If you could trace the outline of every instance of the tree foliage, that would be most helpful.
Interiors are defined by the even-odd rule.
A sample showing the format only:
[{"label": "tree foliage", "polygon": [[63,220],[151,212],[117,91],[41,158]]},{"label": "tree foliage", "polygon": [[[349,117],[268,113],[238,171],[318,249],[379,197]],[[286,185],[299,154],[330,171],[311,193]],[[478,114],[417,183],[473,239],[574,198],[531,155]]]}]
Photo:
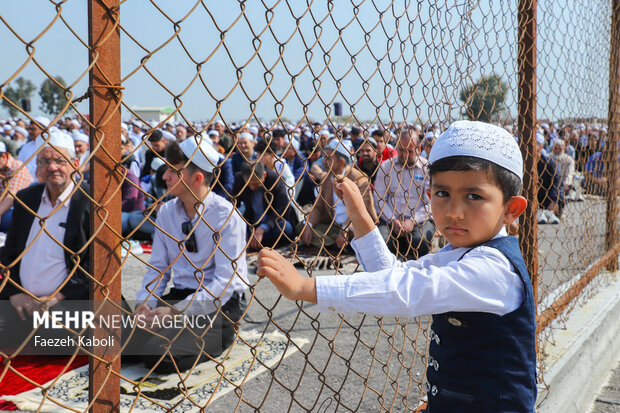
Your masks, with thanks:
[{"label": "tree foliage", "polygon": [[10,117],[15,117],[20,113],[9,101],[15,105],[20,106],[23,99],[30,99],[31,96],[36,89],[35,85],[30,80],[19,77],[14,81],[15,87],[8,86],[4,90],[4,99],[2,99],[2,105],[8,110]]},{"label": "tree foliage", "polygon": [[48,78],[43,82],[39,91],[39,94],[41,98],[41,102],[40,109],[46,113],[51,115],[55,115],[62,111],[67,102],[67,100],[64,94],[64,89],[65,83],[61,76],[56,76],[53,80]]},{"label": "tree foliage", "polygon": [[505,100],[508,87],[506,83],[496,74],[492,74],[488,76],[484,76],[477,82],[461,89],[459,96],[460,101],[464,104],[463,112],[463,116],[470,120],[477,120],[487,122],[491,122],[498,119],[505,109]]}]

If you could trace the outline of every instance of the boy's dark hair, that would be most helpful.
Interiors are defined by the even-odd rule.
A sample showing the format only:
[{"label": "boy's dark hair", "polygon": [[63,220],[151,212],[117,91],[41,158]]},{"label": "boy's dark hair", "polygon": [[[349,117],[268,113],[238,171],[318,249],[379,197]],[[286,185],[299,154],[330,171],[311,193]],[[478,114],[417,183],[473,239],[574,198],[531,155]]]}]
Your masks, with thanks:
[{"label": "boy's dark hair", "polygon": [[272,137],[275,138],[284,137],[288,134],[287,133],[285,130],[281,129],[276,129],[272,131]]},{"label": "boy's dark hair", "polygon": [[165,150],[165,157],[168,162],[172,165],[181,164],[179,163],[188,164],[185,168],[189,170],[192,174],[196,172],[202,173],[205,178],[206,185],[209,185],[211,183],[213,174],[205,171],[197,166],[192,162],[188,163],[189,159],[183,152],[180,147],[178,141],[173,141],[168,143]]},{"label": "boy's dark hair", "polygon": [[380,129],[375,129],[371,134],[372,137],[378,136],[383,137],[384,135],[384,130]]},{"label": "boy's dark hair", "polygon": [[258,162],[252,163],[244,162],[241,166],[241,174],[245,180],[249,179],[253,176],[259,177],[263,177],[265,173],[265,167],[262,162]]},{"label": "boy's dark hair", "polygon": [[[278,149],[277,145],[273,140],[269,140],[269,144],[266,139],[262,139],[264,140],[261,140],[256,144],[254,149],[257,154],[267,153],[276,154]],[[268,149],[268,151],[265,150]]]},{"label": "boy's dark hair", "polygon": [[149,134],[148,141],[152,142],[156,142],[160,141],[163,137],[163,132],[162,134],[161,130],[157,129],[158,130],[154,130],[150,135]]},{"label": "boy's dark hair", "polygon": [[431,164],[429,168],[429,173],[431,181],[434,174],[438,172],[455,171],[470,171],[470,170],[487,172],[488,176],[499,186],[503,194],[503,201],[505,202],[511,197],[520,195],[522,190],[522,183],[518,176],[505,168],[487,160],[470,156],[453,156],[440,159]]}]

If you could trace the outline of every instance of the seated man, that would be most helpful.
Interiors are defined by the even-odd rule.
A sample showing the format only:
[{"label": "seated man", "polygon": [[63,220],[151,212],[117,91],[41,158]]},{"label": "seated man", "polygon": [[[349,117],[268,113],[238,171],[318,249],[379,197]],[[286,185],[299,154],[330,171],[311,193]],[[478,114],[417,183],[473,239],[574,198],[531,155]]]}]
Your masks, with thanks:
[{"label": "seated man", "polygon": [[407,259],[416,259],[426,254],[430,251],[435,229],[431,216],[427,191],[429,187],[427,160],[420,157],[420,148],[419,135],[408,129],[403,129],[397,144],[397,157],[389,159],[380,164],[374,185],[376,200],[376,206],[382,219],[387,225],[388,233],[383,235],[389,238],[387,243],[393,253],[398,254]]},{"label": "seated man", "polygon": [[372,218],[376,220],[376,215],[369,180],[364,174],[352,166],[351,147],[342,142],[334,140],[325,147],[324,164],[329,174],[324,178],[319,188],[316,202],[310,212],[307,221],[303,226],[300,237],[301,241],[304,245],[311,245],[318,248],[335,246],[340,250],[346,247],[352,239],[351,233],[350,220],[346,213],[344,203],[334,194],[334,180],[338,180],[345,176],[352,180],[360,189],[367,209]]},{"label": "seated man", "polygon": [[358,169],[362,171],[370,180],[373,185],[375,181],[377,172],[379,165],[378,158],[378,154],[376,142],[374,138],[370,138],[359,146],[358,155],[359,159],[357,165]]},{"label": "seated man", "polygon": [[15,194],[19,191],[27,187],[33,182],[33,178],[26,166],[23,166],[22,162],[15,159],[8,152],[4,143],[0,142],[0,179],[0,213],[1,218],[0,225],[0,232],[7,232],[11,221]]},{"label": "seated man", "polygon": [[[9,301],[14,310],[13,314],[2,314],[9,323],[4,326],[11,334],[2,333],[2,344],[9,344],[9,337],[19,344],[33,328],[32,313],[46,301],[48,308],[57,305],[62,308],[64,300],[87,300],[89,296],[88,274],[89,270],[89,248],[84,248],[90,237],[90,203],[87,196],[89,189],[84,185],[77,188],[71,176],[79,165],[79,161],[75,154],[73,140],[70,136],[62,132],[52,132],[48,141],[54,149],[40,137],[37,146],[42,148],[36,157],[37,177],[40,183],[26,188],[17,193],[16,198],[21,202],[15,202],[12,221],[5,243],[0,252],[0,261],[5,268],[1,276],[9,278],[0,293],[0,299]],[[67,336],[67,329],[46,329],[39,334],[51,334],[56,333]]]},{"label": "seated man", "polygon": [[294,230],[298,220],[295,211],[287,193],[287,187],[274,171],[268,170],[260,161],[253,164],[243,163],[241,171],[236,174],[233,193],[238,202],[243,202],[245,206],[244,218],[251,227],[249,249],[259,249],[263,246],[274,247],[278,241],[293,242]]},{"label": "seated man", "polygon": [[[245,249],[246,241],[246,224],[229,202],[211,191],[212,172],[219,161],[219,155],[208,141],[190,137],[181,143],[173,142],[166,149],[166,160],[172,166],[163,174],[170,195],[177,197],[162,205],[157,214],[156,224],[161,230],[155,230],[150,263],[136,297],[140,302],[135,311],[136,315],[144,317],[150,331],[142,329],[136,330],[128,348],[131,353],[140,355],[149,368],[158,363],[157,372],[175,372],[175,365],[180,370],[187,370],[199,358],[203,360],[220,355],[235,339],[234,327],[241,317],[240,300],[248,285]],[[162,327],[162,319],[180,313],[199,321],[190,328],[176,325]],[[171,348],[160,362],[164,349],[171,341]],[[173,272],[173,287],[164,295]]]},{"label": "seated man", "polygon": [[231,156],[232,170],[235,175],[241,170],[241,166],[245,163],[252,161],[256,159],[256,155],[254,151],[255,141],[254,137],[251,133],[247,132],[241,132],[238,136],[236,145],[237,145],[236,152]]}]

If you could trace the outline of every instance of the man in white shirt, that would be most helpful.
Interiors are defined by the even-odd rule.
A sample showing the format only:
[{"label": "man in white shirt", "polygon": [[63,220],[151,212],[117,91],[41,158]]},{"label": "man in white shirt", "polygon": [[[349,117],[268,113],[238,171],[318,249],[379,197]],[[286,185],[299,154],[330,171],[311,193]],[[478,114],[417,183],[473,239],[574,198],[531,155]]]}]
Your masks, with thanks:
[{"label": "man in white shirt", "polygon": [[429,253],[435,230],[430,211],[429,198],[426,192],[429,187],[429,182],[427,169],[428,161],[420,156],[420,149],[419,134],[409,129],[402,129],[396,148],[398,156],[387,160],[379,166],[374,184],[377,212],[381,215],[381,220],[387,224],[387,232],[383,234],[387,241],[391,251],[407,259],[414,259]]},{"label": "man in white shirt", "polygon": [[[219,160],[219,155],[206,139],[190,137],[181,143],[173,142],[166,148],[166,160],[171,166],[164,175],[169,195],[177,197],[162,205],[158,212],[156,223],[160,230],[155,230],[150,265],[137,296],[139,303],[135,313],[144,319],[155,335],[146,330],[136,330],[130,347],[132,354],[140,354],[144,362],[150,367],[156,364],[159,373],[186,370],[199,360],[205,360],[219,355],[232,344],[241,314],[240,301],[248,285],[245,249],[246,239],[246,225],[231,203],[212,192],[212,173]],[[188,317],[196,323],[192,328],[164,327],[166,321],[180,315]],[[173,272],[173,286],[168,293],[164,293]],[[163,349],[171,342],[170,352],[162,359]]]},{"label": "man in white shirt", "polygon": [[[67,133],[56,131],[51,133],[47,142],[40,137],[36,143],[41,149],[36,157],[37,177],[41,183],[33,185],[18,192],[15,197],[13,217],[4,246],[0,252],[0,261],[5,267],[1,277],[10,278],[0,293],[0,299],[9,301],[16,314],[6,314],[11,325],[10,336],[18,341],[23,340],[21,333],[30,334],[33,325],[31,316],[45,301],[48,307],[52,307],[66,300],[87,300],[89,293],[88,275],[89,269],[89,249],[84,247],[88,242],[90,234],[90,208],[87,185],[77,186],[71,177],[80,163],[75,154],[73,140]],[[38,334],[52,334],[56,332],[67,335],[67,330],[41,329]]]}]

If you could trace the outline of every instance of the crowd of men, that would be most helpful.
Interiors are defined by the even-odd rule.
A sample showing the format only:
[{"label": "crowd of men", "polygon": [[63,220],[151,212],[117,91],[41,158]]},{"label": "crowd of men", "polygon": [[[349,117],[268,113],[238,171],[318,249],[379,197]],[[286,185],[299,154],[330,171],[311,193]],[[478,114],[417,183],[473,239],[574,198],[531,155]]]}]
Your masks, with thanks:
[{"label": "crowd of men", "polygon": [[[348,176],[360,189],[367,210],[376,221],[391,250],[406,260],[429,253],[436,232],[429,206],[428,156],[442,126],[407,124],[343,126],[319,123],[292,125],[226,124],[220,120],[207,125],[130,120],[122,124],[122,229],[124,236],[152,241],[151,261],[137,298],[142,302],[134,311],[150,320],[178,311],[208,314],[219,321],[217,335],[202,331],[180,334],[174,329],[164,329],[156,336],[140,336],[130,342],[136,353],[150,355],[142,360],[161,369],[188,368],[195,360],[195,336],[200,335],[209,344],[202,349],[204,357],[218,356],[233,341],[235,323],[242,315],[244,293],[248,286],[246,251],[295,243],[305,248],[337,255],[349,252],[352,235],[344,204],[335,194],[334,182]],[[85,299],[88,295],[88,243],[91,208],[88,198],[90,152],[88,123],[80,119],[68,118],[53,123],[40,115],[28,121],[20,120],[0,121],[0,216],[0,231],[8,233],[0,257],[3,266],[1,299],[10,301],[18,317],[11,327],[29,333],[28,318],[43,299],[60,307],[65,299]],[[607,135],[605,127],[594,125],[541,123],[538,135],[539,224],[558,224],[567,201],[583,201],[583,194],[604,195],[607,188],[603,154]],[[159,361],[157,351],[167,339],[175,341],[169,361]],[[164,295],[168,283],[173,287]]]}]

